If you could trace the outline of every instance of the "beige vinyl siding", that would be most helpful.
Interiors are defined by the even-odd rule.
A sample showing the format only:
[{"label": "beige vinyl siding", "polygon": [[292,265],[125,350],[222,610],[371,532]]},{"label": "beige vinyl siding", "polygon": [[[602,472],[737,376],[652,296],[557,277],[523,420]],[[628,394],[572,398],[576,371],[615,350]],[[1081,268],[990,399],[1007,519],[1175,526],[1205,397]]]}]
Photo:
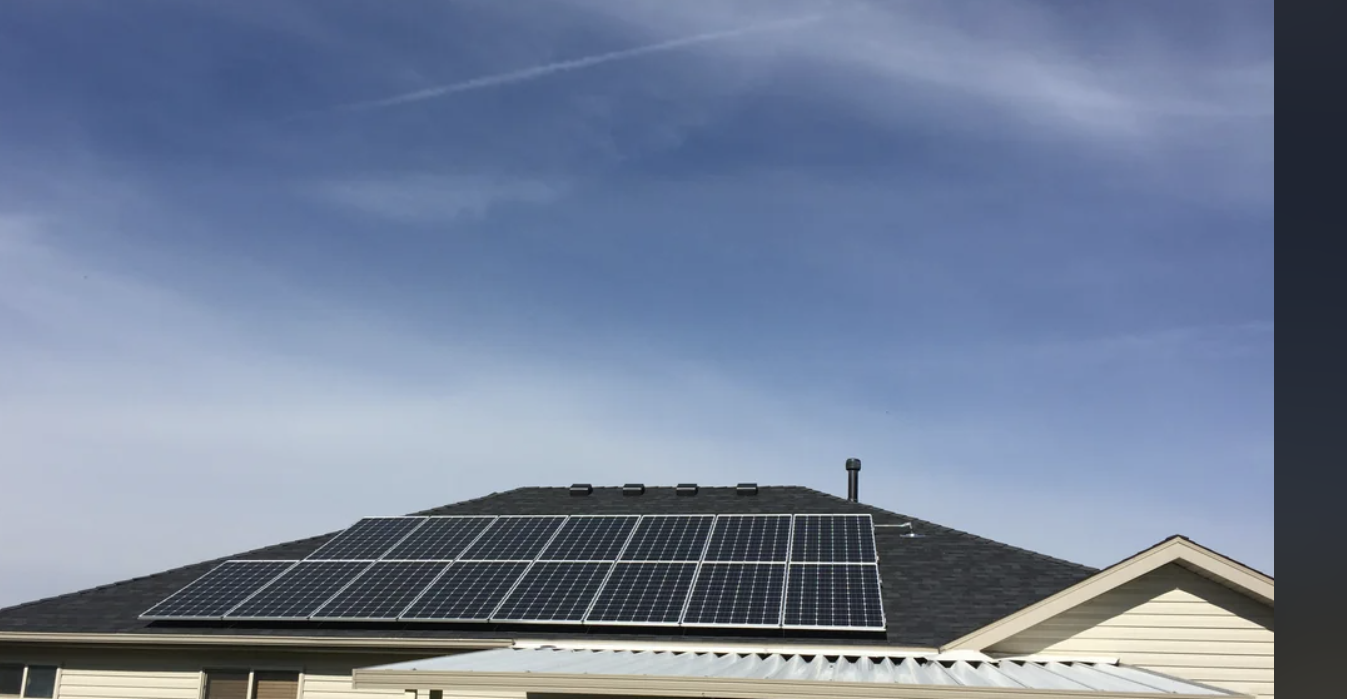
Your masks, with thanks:
[{"label": "beige vinyl siding", "polygon": [[98,669],[65,667],[61,673],[57,695],[62,699],[200,699],[200,671],[159,671],[144,669]]},{"label": "beige vinyl siding", "polygon": [[1049,654],[1117,657],[1121,662],[1269,699],[1274,696],[1274,617],[1273,608],[1176,564],[1168,564],[986,649],[995,654]]}]

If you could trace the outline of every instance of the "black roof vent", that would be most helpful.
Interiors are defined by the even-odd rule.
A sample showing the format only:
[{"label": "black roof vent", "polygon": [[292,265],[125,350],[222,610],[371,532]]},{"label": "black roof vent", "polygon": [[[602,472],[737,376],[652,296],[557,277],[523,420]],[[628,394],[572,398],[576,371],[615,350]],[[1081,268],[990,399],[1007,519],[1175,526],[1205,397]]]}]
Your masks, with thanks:
[{"label": "black roof vent", "polygon": [[623,486],[622,489],[624,495],[632,496],[645,494],[645,487],[643,484],[635,483],[628,483]]},{"label": "black roof vent", "polygon": [[693,483],[681,483],[676,486],[676,494],[680,496],[689,496],[696,495],[699,489],[697,484]]},{"label": "black roof vent", "polygon": [[736,487],[736,494],[741,496],[756,495],[758,494],[758,485],[755,483],[739,483]]},{"label": "black roof vent", "polygon": [[593,488],[592,484],[578,483],[570,486],[569,491],[572,496],[587,496],[593,493]]}]

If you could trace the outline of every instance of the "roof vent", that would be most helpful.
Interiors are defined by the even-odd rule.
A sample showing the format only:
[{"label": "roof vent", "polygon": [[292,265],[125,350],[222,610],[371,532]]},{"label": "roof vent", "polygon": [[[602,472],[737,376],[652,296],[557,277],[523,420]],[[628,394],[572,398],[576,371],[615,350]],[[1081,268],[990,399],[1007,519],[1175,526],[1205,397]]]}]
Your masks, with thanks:
[{"label": "roof vent", "polygon": [[739,483],[736,487],[736,494],[742,496],[752,496],[757,495],[759,489],[757,483]]},{"label": "roof vent", "polygon": [[577,483],[570,486],[569,491],[571,496],[587,496],[593,493],[593,487],[591,484],[583,483]]},{"label": "roof vent", "polygon": [[696,495],[699,489],[697,484],[693,483],[679,483],[675,489],[678,496],[689,496]]},{"label": "roof vent", "polygon": [[628,483],[623,486],[622,489],[624,495],[631,496],[642,495],[645,491],[645,487],[643,484],[635,483]]}]

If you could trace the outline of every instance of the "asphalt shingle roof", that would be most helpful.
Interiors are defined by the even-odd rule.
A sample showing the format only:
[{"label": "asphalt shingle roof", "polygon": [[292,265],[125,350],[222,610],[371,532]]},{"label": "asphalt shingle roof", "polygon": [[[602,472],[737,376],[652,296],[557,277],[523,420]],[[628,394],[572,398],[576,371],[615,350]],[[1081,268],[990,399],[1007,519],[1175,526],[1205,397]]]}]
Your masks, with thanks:
[{"label": "asphalt shingle roof", "polygon": [[[653,487],[638,496],[624,495],[620,488],[595,488],[591,496],[572,496],[566,488],[532,487],[512,490],[413,514],[440,515],[479,514],[866,513],[874,518],[889,644],[937,647],[1088,578],[1097,570],[806,488],[791,486],[763,486],[755,496],[737,495],[734,488],[702,488],[696,496],[677,496],[673,488]],[[365,627],[356,625],[308,624],[283,626],[231,625],[163,626],[139,620],[137,615],[224,560],[218,559],[0,610],[0,631],[95,633],[288,634],[309,636],[486,638],[582,636],[590,638],[701,639],[700,631],[634,635],[587,627],[523,632],[491,628],[437,628],[406,624]],[[332,537],[336,532],[230,556],[243,559],[301,559]],[[782,631],[754,637],[778,642],[798,637],[799,633]],[[912,522],[912,529],[892,526]],[[872,638],[855,642],[876,643]]]}]

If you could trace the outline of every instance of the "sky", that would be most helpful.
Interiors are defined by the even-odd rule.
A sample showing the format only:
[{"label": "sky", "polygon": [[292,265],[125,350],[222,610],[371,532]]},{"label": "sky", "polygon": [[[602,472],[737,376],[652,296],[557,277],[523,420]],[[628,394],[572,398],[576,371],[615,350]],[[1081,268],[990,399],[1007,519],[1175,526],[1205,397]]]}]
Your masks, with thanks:
[{"label": "sky", "polygon": [[362,515],[401,514],[526,485],[791,483],[845,495],[845,459],[860,457],[863,502],[1088,565],[1106,566],[1177,533],[1273,573],[1273,2],[1125,0],[1092,3],[958,0],[398,0],[10,0],[0,4],[0,581],[0,607],[344,528]]}]

